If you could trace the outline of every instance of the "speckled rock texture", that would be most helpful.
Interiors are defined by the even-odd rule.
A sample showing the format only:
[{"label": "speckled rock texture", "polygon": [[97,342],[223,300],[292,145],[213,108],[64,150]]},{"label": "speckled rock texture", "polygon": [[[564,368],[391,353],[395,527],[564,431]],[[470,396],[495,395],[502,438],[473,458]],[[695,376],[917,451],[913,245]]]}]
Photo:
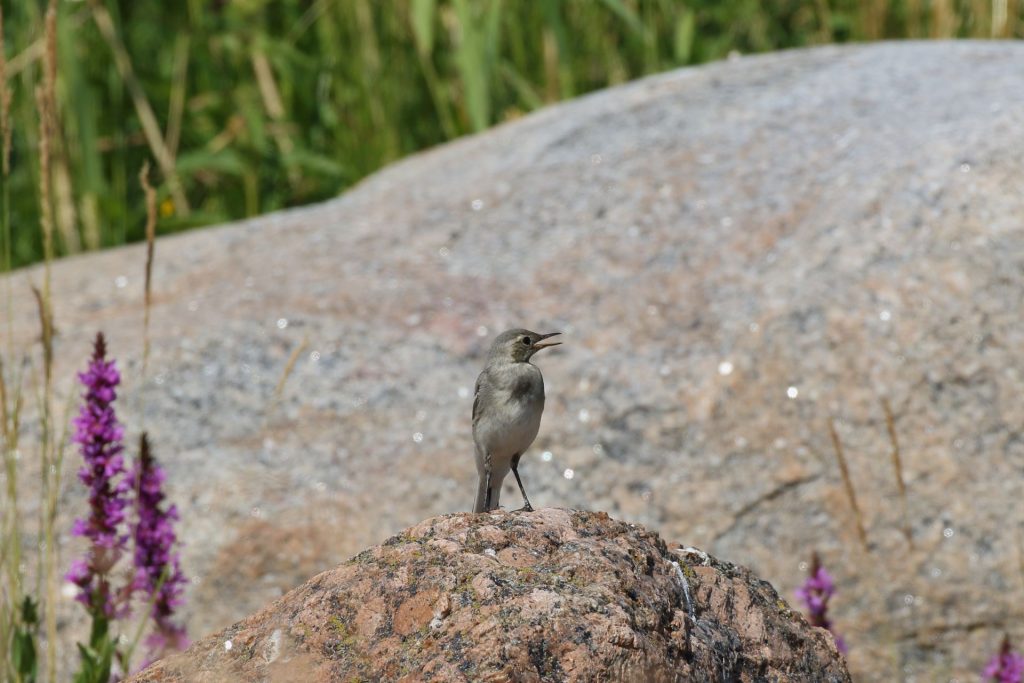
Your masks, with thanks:
[{"label": "speckled rock texture", "polygon": [[338,568],[320,574],[258,613],[193,645],[186,653],[165,659],[130,680],[139,683],[199,683],[207,681],[488,681],[518,683],[549,681],[612,681],[637,683],[723,681],[783,681],[850,682],[846,667],[828,632],[808,625],[770,586],[745,569],[719,561],[693,549],[671,551],[656,534],[598,513],[549,508],[530,513],[458,514],[431,518],[361,553]]},{"label": "speckled rock texture", "polygon": [[[473,383],[492,335],[511,325],[564,331],[564,345],[537,357],[549,390],[540,436],[519,467],[534,505],[600,510],[749,567],[790,597],[815,549],[838,584],[830,615],[850,646],[849,667],[857,681],[974,680],[1006,630],[1024,641],[1024,591],[1018,549],[1024,525],[1024,190],[1024,43],[887,43],[789,52],[680,70],[578,99],[398,163],[328,203],[160,240],[157,246],[150,373],[140,381],[143,250],[141,245],[68,260],[53,267],[61,402],[97,328],[127,371],[122,413],[133,440],[144,422],[181,510],[185,569],[196,579],[185,614],[194,637],[224,628],[312,576],[424,518],[471,509],[476,484],[470,428]],[[35,270],[13,275],[14,336],[26,348],[39,334],[27,280],[42,276]],[[869,544],[861,546],[828,435],[831,417],[844,447]],[[907,492],[905,516],[898,495],[881,398],[892,403]],[[85,506],[82,488],[68,484],[62,509],[64,529]],[[67,629],[80,629],[79,608],[67,599]],[[63,566],[81,546],[64,538]],[[278,399],[274,391],[298,351]],[[519,501],[511,480],[502,500]]]}]

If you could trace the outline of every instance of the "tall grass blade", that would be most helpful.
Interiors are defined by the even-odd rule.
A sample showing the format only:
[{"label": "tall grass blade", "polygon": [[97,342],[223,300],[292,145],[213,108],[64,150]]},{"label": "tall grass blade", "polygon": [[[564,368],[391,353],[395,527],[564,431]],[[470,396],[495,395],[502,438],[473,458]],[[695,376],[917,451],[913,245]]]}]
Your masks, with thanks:
[{"label": "tall grass blade", "polygon": [[411,22],[417,49],[417,57],[433,103],[434,108],[445,137],[449,139],[456,137],[458,132],[453,119],[450,106],[447,100],[448,96],[434,64],[432,55],[434,47],[434,24],[436,20],[436,0],[413,0],[411,11]]},{"label": "tall grass blade", "polygon": [[642,37],[646,36],[647,32],[646,28],[640,18],[633,9],[629,8],[620,0],[601,0],[601,4],[604,5],[621,19],[629,30]]},{"label": "tall grass blade", "polygon": [[673,53],[677,62],[681,64],[686,64],[690,62],[692,57],[695,34],[696,18],[694,12],[686,7],[682,12],[676,23],[675,31],[673,39]]},{"label": "tall grass blade", "polygon": [[[472,130],[477,131],[485,129],[491,123],[491,113],[489,89],[489,80],[485,71],[486,67],[484,30],[477,16],[481,4],[472,3],[468,0],[454,0],[453,4],[458,22],[458,43],[455,49],[455,59],[461,79],[466,113]],[[489,0],[488,4],[492,4],[494,0]]]},{"label": "tall grass blade", "polygon": [[[96,91],[89,82],[86,69],[81,58],[81,41],[77,33],[76,21],[62,13],[57,22],[60,73],[64,96],[63,138],[65,142],[60,171],[56,177],[58,189],[58,221],[65,233],[74,228],[77,221],[81,227],[81,242],[87,250],[99,249],[102,244],[102,228],[100,222],[100,197],[105,194],[104,163],[98,137],[100,109]],[[76,243],[69,251],[76,251],[81,245],[77,244],[78,236],[77,231],[74,236]],[[76,193],[78,197],[77,208],[74,201]]]},{"label": "tall grass blade", "polygon": [[175,39],[174,62],[173,78],[170,87],[167,131],[165,144],[172,157],[177,155],[180,143],[187,87],[187,81],[190,53],[190,36],[186,34],[179,34]]},{"label": "tall grass blade", "polygon": [[436,18],[436,0],[411,0],[411,10],[410,15],[414,38],[416,42],[417,50],[422,54],[431,54],[434,49],[434,29]]},{"label": "tall grass blade", "polygon": [[137,78],[128,52],[118,35],[109,12],[98,0],[89,0],[94,21],[113,55],[118,71],[128,90],[148,144],[164,175],[175,203],[175,211],[186,218],[190,212],[189,204],[175,168],[174,158],[165,143],[153,110]]},{"label": "tall grass blade", "polygon": [[549,100],[572,98],[576,93],[575,77],[572,66],[572,55],[566,26],[561,14],[562,3],[557,0],[543,0],[542,5],[544,23],[543,30],[543,51],[545,67],[545,78],[547,82],[547,92]]}]

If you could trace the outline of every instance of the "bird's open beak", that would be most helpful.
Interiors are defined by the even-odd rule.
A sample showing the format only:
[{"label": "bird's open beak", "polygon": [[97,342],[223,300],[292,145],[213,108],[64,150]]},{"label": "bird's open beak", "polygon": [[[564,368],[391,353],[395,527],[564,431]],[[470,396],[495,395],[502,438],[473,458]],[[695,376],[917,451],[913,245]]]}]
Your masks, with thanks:
[{"label": "bird's open beak", "polygon": [[555,332],[547,334],[539,336],[538,340],[534,343],[532,348],[536,351],[536,350],[561,344],[561,342],[557,342],[539,343],[539,342],[545,339],[562,334],[559,332]]}]

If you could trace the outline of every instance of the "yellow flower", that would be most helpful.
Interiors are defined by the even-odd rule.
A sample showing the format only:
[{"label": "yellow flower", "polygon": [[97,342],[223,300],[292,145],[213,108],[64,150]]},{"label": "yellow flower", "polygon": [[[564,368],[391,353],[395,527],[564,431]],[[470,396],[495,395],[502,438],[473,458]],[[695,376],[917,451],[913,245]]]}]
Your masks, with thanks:
[{"label": "yellow flower", "polygon": [[160,204],[160,213],[161,217],[168,217],[174,215],[174,204],[173,200],[169,198],[165,198]]}]

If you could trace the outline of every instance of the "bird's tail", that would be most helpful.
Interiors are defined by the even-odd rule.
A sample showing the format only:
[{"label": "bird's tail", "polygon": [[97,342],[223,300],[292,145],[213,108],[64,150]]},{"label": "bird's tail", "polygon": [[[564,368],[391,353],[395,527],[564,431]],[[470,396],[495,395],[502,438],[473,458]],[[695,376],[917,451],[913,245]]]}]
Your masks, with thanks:
[{"label": "bird's tail", "polygon": [[490,509],[485,509],[487,493],[486,480],[486,476],[482,473],[479,478],[478,490],[474,510],[475,513],[487,512],[498,508],[501,482],[492,477],[491,484]]}]

